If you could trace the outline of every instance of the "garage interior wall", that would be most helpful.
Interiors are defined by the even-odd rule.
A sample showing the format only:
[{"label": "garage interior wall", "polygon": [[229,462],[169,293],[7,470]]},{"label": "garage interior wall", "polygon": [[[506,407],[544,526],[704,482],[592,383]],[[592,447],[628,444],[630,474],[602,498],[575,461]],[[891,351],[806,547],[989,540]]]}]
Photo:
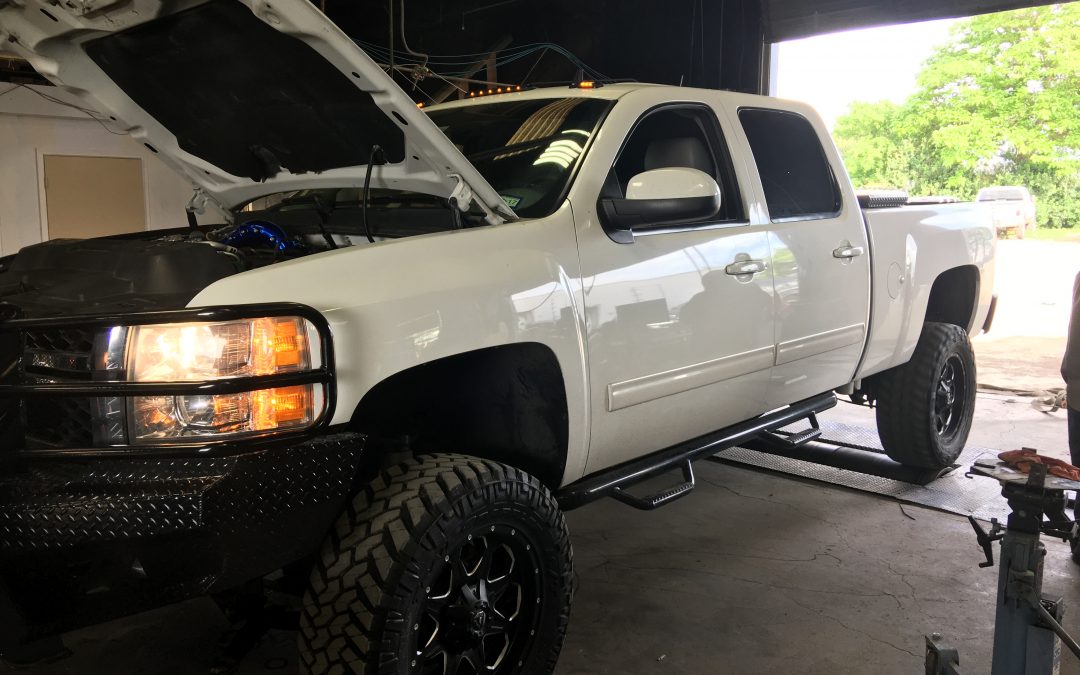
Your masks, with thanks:
[{"label": "garage interior wall", "polygon": [[[43,156],[48,155],[137,158],[143,165],[147,229],[155,229],[185,226],[185,206],[191,195],[190,184],[170,169],[140,143],[128,136],[111,133],[81,112],[45,100],[20,87],[0,96],[0,255],[13,254],[23,247],[42,241],[47,223],[43,176]],[[41,87],[51,97],[64,97],[64,92],[51,87]],[[14,85],[0,84],[0,93]]]}]

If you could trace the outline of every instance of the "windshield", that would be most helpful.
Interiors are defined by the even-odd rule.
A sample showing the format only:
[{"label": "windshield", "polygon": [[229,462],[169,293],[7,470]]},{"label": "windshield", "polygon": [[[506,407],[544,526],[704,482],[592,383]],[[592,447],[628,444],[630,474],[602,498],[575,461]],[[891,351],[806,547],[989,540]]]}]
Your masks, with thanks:
[{"label": "windshield", "polygon": [[587,143],[610,106],[609,101],[576,97],[546,99],[533,99],[488,103],[430,111],[430,117],[520,217],[531,218],[547,216],[559,206]]}]

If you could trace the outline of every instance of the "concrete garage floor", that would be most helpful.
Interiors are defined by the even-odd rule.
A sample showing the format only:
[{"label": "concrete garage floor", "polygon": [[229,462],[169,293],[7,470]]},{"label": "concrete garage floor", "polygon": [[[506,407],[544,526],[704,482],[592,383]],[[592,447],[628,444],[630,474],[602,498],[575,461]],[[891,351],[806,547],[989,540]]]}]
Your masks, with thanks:
[{"label": "concrete garage floor", "polygon": [[[856,673],[911,674],[922,672],[923,634],[938,630],[959,647],[964,673],[988,673],[997,569],[978,569],[981,554],[965,519],[871,495],[703,461],[697,465],[699,488],[686,498],[654,513],[640,513],[613,501],[599,502],[569,514],[579,586],[558,674],[689,673]],[[71,634],[66,642],[75,654],[64,661],[26,671],[34,675],[147,673],[206,674],[220,633],[229,627],[209,600],[197,600]],[[1065,456],[1065,417],[1032,411],[1027,400],[997,395],[981,395],[972,444],[1010,449],[1024,444]],[[1045,591],[1067,598],[1066,627],[1080,633],[1080,568],[1070,562],[1066,545],[1049,540]],[[274,632],[242,665],[240,674],[295,673],[294,633]],[[827,415],[835,421],[869,423],[873,412],[844,404]],[[1061,672],[1080,675],[1080,665],[1066,652]]]}]

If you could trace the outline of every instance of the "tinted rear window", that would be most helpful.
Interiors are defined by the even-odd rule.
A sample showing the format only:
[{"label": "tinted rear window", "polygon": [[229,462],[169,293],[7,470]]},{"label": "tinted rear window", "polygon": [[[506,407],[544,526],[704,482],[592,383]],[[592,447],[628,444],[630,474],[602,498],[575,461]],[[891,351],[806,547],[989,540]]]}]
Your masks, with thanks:
[{"label": "tinted rear window", "polygon": [[798,114],[782,111],[747,108],[739,111],[740,120],[747,136],[762,183],[771,220],[823,218],[837,214],[841,207],[841,197],[835,178],[816,133],[807,119]]}]

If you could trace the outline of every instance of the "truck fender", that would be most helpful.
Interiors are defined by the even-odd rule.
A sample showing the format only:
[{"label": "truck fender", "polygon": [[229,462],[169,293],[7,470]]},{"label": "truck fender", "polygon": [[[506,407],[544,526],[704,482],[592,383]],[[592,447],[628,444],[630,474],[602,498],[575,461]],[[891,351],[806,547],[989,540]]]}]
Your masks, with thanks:
[{"label": "truck fender", "polygon": [[[538,220],[440,233],[343,248],[246,272],[214,283],[193,299],[190,306],[291,301],[313,306],[327,318],[334,340],[337,402],[332,425],[350,425],[362,399],[381,383],[404,371],[487,348],[528,344],[543,345],[554,357],[564,389],[566,426],[564,455],[568,456],[560,482],[583,474],[587,450],[588,405],[581,292],[572,212],[566,204],[552,216]],[[542,361],[530,347],[519,347],[516,354],[528,353],[534,362]],[[465,378],[471,374],[447,368]]]}]

